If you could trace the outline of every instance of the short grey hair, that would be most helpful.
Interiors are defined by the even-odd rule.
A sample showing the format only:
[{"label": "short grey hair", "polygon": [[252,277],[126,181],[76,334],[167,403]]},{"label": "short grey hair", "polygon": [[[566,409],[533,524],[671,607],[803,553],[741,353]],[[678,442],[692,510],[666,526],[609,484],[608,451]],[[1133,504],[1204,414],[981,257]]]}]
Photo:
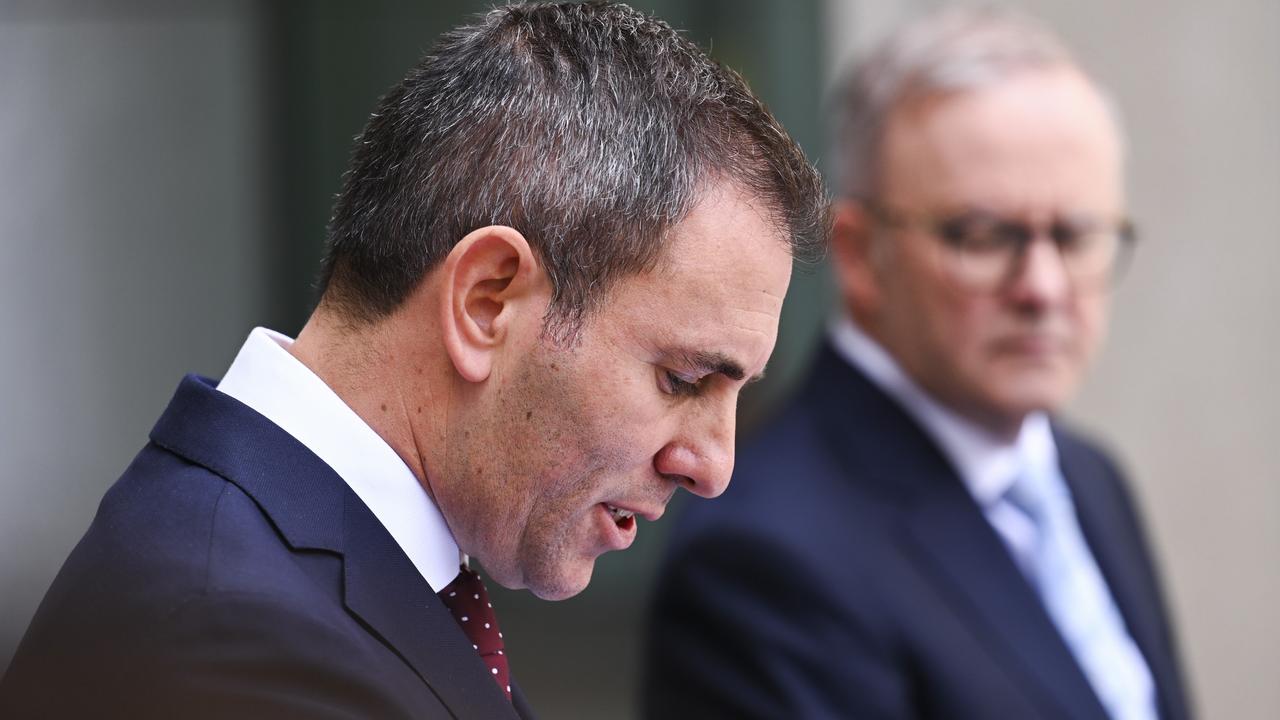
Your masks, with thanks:
[{"label": "short grey hair", "polygon": [[1023,71],[1065,66],[1079,67],[1064,44],[1044,24],[1013,10],[988,6],[953,6],[930,14],[900,28],[850,69],[833,96],[836,113],[835,142],[838,189],[843,197],[866,198],[875,195],[880,147],[889,118],[898,107],[926,97],[988,86]]},{"label": "short grey hair", "polygon": [[502,6],[443,36],[425,58],[380,101],[357,143],[330,225],[328,250],[321,278],[322,299],[354,322],[371,322],[392,313],[467,232],[488,225],[509,225],[525,235],[549,274],[553,297],[547,320],[556,337],[571,338],[619,278],[654,270],[670,243],[670,231],[690,213],[713,182],[730,181],[749,192],[781,234],[795,258],[805,260],[821,255],[828,230],[827,198],[820,177],[793,140],[737,73],[719,64],[667,23],[619,3],[535,3]]}]

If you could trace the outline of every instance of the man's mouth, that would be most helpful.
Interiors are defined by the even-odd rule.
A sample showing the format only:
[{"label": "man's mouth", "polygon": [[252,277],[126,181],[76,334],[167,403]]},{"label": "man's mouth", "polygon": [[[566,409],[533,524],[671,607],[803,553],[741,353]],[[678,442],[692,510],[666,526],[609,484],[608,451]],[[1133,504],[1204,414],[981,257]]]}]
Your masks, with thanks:
[{"label": "man's mouth", "polygon": [[630,529],[634,524],[634,512],[629,510],[623,509],[605,502],[605,506],[614,522],[619,528],[626,529]]}]

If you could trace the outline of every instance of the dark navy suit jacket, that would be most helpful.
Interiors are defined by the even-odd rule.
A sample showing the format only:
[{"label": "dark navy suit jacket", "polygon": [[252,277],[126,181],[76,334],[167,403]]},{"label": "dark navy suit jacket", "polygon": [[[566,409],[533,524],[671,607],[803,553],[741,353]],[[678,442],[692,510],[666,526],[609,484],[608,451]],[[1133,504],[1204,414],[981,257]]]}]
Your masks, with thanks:
[{"label": "dark navy suit jacket", "polygon": [[531,716],[518,689],[514,706],[505,699],[456,622],[382,525],[334,471],[280,428],[201,378],[187,377],[152,432],[151,440],[105,497],[89,530],[55,579],[0,686],[0,717],[235,718],[511,718]]},{"label": "dark navy suit jacket", "polygon": [[[896,403],[827,347],[819,355],[811,381],[789,408],[738,458],[735,476],[723,498],[690,506],[673,533],[654,603],[643,699],[647,718],[904,718],[1104,720],[1105,712],[1032,588],[942,452]],[[1061,466],[1073,494],[1082,528],[1128,627],[1153,672],[1162,719],[1188,718],[1172,637],[1153,567],[1134,507],[1114,466],[1095,448],[1055,426]]]}]

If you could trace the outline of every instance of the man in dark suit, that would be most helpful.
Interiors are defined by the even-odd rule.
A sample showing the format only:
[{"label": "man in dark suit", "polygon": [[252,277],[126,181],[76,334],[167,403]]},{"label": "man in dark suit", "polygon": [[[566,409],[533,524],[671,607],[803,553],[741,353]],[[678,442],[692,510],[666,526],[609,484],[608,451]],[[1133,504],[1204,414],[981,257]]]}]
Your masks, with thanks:
[{"label": "man in dark suit", "polygon": [[382,99],[358,142],[332,221],[320,303],[296,341],[262,328],[253,331],[222,381],[185,378],[138,457],[107,494],[92,525],[54,581],[0,686],[3,717],[528,717],[487,593],[467,560],[477,558],[494,581],[550,599],[568,598],[587,586],[596,556],[631,545],[639,516],[655,520],[678,487],[709,498],[724,490],[732,466],[734,405],[741,386],[760,374],[772,349],[794,254],[810,254],[825,237],[827,209],[820,181],[797,147],[736,75],[714,63],[666,24],[617,4],[505,6],[444,37],[429,55]]},{"label": "man in dark suit", "polygon": [[740,457],[731,493],[711,507],[691,507],[675,529],[656,595],[644,688],[647,717],[822,718],[1144,719],[1188,717],[1173,640],[1149,550],[1124,480],[1105,454],[1051,417],[1073,392],[1104,331],[1108,295],[1134,238],[1124,215],[1120,142],[1112,110],[1054,37],[1029,21],[989,10],[948,10],[907,27],[874,52],[843,87],[842,186],[833,236],[834,263],[843,302],[805,389]]}]

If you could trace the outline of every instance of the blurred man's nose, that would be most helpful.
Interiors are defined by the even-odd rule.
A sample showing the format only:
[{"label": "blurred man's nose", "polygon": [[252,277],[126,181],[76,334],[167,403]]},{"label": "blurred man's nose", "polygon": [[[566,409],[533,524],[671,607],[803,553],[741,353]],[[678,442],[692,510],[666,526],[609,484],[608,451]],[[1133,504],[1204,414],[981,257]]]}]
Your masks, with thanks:
[{"label": "blurred man's nose", "polygon": [[1062,254],[1052,239],[1040,233],[1027,244],[1010,280],[1007,291],[1011,299],[1019,305],[1037,307],[1051,305],[1068,296],[1072,290],[1072,283]]},{"label": "blurred man's nose", "polygon": [[734,465],[734,445],[736,402],[728,401],[688,419],[682,434],[664,447],[655,460],[655,469],[666,477],[678,477],[681,485],[690,492],[705,498],[713,498],[724,492],[728,485]]}]

